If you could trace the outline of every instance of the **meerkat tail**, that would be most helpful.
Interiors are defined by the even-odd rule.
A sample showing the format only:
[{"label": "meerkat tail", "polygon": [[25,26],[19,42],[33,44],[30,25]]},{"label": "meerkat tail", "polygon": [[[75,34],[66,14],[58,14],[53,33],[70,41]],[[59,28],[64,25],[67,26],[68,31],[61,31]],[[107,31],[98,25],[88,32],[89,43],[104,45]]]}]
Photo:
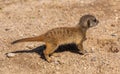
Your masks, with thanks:
[{"label": "meerkat tail", "polygon": [[44,39],[44,37],[42,36],[37,36],[37,37],[25,38],[17,40],[12,42],[11,44],[14,44],[20,42],[24,42],[37,41],[43,41]]}]

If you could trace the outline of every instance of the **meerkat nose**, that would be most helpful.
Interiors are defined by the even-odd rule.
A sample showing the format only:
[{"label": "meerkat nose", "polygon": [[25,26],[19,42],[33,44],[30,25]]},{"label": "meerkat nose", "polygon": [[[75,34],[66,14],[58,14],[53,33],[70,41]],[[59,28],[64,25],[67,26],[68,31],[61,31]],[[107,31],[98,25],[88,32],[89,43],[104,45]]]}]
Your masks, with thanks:
[{"label": "meerkat nose", "polygon": [[99,23],[98,19],[96,22]]}]

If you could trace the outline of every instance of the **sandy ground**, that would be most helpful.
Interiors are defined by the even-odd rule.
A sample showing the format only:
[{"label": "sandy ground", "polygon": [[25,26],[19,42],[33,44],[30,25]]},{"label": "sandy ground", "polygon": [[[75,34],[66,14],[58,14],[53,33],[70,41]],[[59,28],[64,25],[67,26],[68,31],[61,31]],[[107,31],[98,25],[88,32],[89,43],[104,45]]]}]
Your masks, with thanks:
[{"label": "sandy ground", "polygon": [[[120,21],[120,0],[0,0],[0,74],[120,74]],[[42,57],[42,50],[45,48],[41,46],[45,43],[41,42],[35,42],[21,43],[13,45],[11,45],[11,42],[15,40],[27,37],[31,37],[40,35],[53,28],[58,27],[62,27],[67,26],[71,27],[77,25],[81,16],[87,14],[91,14],[95,16],[99,19],[100,23],[99,24],[96,28],[92,28],[87,31],[87,39],[84,43],[84,48],[89,52],[84,55],[80,55],[73,52],[67,51],[59,52],[57,57],[50,56],[54,59],[54,62],[50,63],[46,62]],[[17,54],[12,58],[10,58],[6,57],[6,53],[13,52],[13,51],[17,51],[20,50],[24,52],[22,52]]]}]

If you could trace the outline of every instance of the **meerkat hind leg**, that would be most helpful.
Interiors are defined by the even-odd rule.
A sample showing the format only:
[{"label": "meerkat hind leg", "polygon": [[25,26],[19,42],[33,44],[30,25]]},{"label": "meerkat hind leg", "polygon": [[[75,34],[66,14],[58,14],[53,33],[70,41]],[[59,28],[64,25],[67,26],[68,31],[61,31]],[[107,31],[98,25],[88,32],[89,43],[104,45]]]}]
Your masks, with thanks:
[{"label": "meerkat hind leg", "polygon": [[46,48],[43,53],[44,53],[45,59],[49,62],[53,61],[52,60],[50,57],[50,53],[51,54],[57,49],[57,45],[56,45],[53,43],[46,43]]}]

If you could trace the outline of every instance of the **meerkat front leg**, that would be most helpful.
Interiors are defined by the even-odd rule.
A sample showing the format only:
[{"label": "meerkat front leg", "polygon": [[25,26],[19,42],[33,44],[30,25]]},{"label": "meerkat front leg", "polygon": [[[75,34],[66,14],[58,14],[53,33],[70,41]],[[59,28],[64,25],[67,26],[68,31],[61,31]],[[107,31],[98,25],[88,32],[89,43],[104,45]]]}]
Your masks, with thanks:
[{"label": "meerkat front leg", "polygon": [[57,49],[57,45],[53,43],[46,43],[46,48],[43,53],[44,53],[45,58],[48,62],[52,62],[51,57],[50,59],[50,54],[51,54]]},{"label": "meerkat front leg", "polygon": [[82,44],[78,44],[77,46],[79,50],[80,55],[81,54],[85,54],[86,53],[86,49],[85,51]]},{"label": "meerkat front leg", "polygon": [[77,43],[77,46],[79,50],[80,53],[85,54],[86,53],[86,49],[85,51],[83,47],[83,42],[88,38],[84,38],[78,45]]}]

